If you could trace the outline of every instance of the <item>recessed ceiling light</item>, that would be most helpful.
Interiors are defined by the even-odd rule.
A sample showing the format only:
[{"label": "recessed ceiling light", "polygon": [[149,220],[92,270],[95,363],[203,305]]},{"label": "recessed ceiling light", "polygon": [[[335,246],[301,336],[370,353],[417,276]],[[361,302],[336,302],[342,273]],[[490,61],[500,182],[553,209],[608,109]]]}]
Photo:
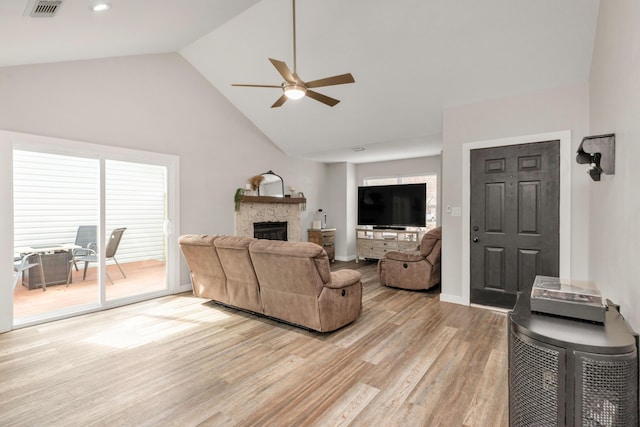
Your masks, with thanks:
[{"label": "recessed ceiling light", "polygon": [[111,4],[106,2],[96,2],[91,6],[91,10],[95,12],[101,12],[109,10],[111,8]]}]

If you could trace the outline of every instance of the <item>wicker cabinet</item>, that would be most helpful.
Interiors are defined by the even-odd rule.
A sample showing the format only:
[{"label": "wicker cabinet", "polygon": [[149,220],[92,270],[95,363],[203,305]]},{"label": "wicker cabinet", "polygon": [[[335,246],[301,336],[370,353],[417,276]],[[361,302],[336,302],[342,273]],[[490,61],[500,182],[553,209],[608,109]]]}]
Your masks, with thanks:
[{"label": "wicker cabinet", "polygon": [[329,228],[325,229],[308,229],[308,241],[319,245],[323,247],[327,253],[330,261],[333,262],[335,259],[335,228]]},{"label": "wicker cabinet", "polygon": [[[60,251],[41,255],[42,265],[46,281],[45,286],[60,284],[68,284],[67,280],[70,280],[71,276],[69,276],[70,263],[69,261],[70,253],[66,251]],[[42,280],[39,268],[32,268],[23,271],[22,283],[30,290],[38,288],[42,288]]]}]

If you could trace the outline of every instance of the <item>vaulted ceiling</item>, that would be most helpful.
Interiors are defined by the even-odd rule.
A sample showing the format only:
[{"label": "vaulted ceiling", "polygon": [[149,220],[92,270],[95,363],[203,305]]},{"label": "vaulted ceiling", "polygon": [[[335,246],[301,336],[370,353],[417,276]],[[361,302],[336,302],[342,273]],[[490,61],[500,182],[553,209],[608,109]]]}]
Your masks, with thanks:
[{"label": "vaulted ceiling", "polygon": [[41,63],[164,52],[179,52],[278,147],[288,154],[325,162],[348,161],[355,163],[439,154],[441,147],[443,110],[448,107],[588,81],[599,3],[594,0],[297,0],[297,72],[306,81],[351,72],[356,83],[316,89],[321,93],[342,101],[333,108],[308,98],[286,102],[281,108],[269,108],[283,92],[278,88],[231,87],[231,83],[282,84],[282,78],[267,58],[282,60],[293,69],[292,0],[156,0],[152,1],[110,0],[112,10],[99,14],[88,10],[94,0],[64,0],[53,18],[29,18],[24,12],[34,0],[3,0],[0,4],[0,66]]}]

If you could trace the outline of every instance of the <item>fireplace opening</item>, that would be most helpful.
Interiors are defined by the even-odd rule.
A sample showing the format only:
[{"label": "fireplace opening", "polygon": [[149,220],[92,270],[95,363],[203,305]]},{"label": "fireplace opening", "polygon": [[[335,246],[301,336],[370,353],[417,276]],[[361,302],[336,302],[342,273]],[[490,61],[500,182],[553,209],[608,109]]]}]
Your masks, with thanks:
[{"label": "fireplace opening", "polygon": [[254,237],[260,239],[277,240],[288,241],[287,232],[287,222],[273,222],[259,222],[253,224],[254,230]]}]

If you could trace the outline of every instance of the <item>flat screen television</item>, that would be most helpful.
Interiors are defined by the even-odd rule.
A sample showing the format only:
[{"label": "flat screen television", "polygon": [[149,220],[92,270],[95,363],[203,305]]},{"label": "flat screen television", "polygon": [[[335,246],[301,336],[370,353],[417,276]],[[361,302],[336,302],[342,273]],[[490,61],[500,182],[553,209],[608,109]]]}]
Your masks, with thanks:
[{"label": "flat screen television", "polygon": [[369,225],[381,228],[398,228],[410,226],[417,227],[426,227],[426,183],[410,184],[358,187],[358,225]]}]

